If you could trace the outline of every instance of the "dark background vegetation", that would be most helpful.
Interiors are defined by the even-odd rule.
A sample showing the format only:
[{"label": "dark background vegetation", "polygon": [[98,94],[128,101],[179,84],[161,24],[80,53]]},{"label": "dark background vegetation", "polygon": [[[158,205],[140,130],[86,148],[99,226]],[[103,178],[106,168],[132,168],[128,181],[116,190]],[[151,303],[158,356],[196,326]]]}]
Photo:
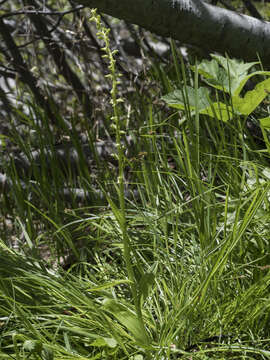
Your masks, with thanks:
[{"label": "dark background vegetation", "polygon": [[[114,167],[114,162],[111,156],[114,140],[110,126],[110,111],[110,84],[106,75],[108,71],[106,62],[102,55],[101,44],[96,36],[94,26],[89,21],[89,9],[64,1],[3,1],[1,3],[0,32],[1,37],[0,58],[0,99],[1,113],[0,126],[2,142],[1,151],[1,175],[0,180],[2,192],[8,197],[7,203],[12,203],[12,198],[8,194],[14,190],[8,169],[12,168],[25,187],[25,180],[39,177],[40,163],[45,160],[49,175],[51,168],[66,168],[58,177],[55,173],[50,180],[62,183],[63,209],[66,200],[70,201],[72,196],[68,184],[70,175],[74,179],[79,171],[84,171],[85,180],[92,187],[95,177],[94,172],[99,171],[104,174],[103,168]],[[160,38],[133,25],[103,15],[103,22],[111,29],[110,36],[112,49],[118,49],[117,68],[122,75],[120,92],[126,100],[124,107],[129,115],[127,130],[126,144],[132,157],[136,140],[136,130],[141,126],[134,113],[139,113],[150,104],[157,104],[157,109],[164,110],[164,105],[159,100],[166,86],[155,81],[161,70],[174,77],[169,39]],[[218,5],[257,17],[267,19],[268,7],[258,2],[246,1],[233,3],[223,0]],[[195,58],[207,58],[208,54],[184,44],[177,44],[186,48],[185,61],[192,64]],[[99,197],[94,188],[92,195],[84,190],[84,184],[78,184],[72,193],[84,200],[85,196]],[[80,150],[87,160],[88,169],[78,169],[78,156],[76,146],[80,146]],[[37,126],[45,135],[44,154],[39,147]],[[140,93],[139,105],[129,113],[130,107],[138,98]],[[47,199],[56,198],[52,187]],[[260,136],[260,130],[249,123],[253,130]],[[103,155],[97,162],[96,151]],[[24,154],[18,147],[19,142],[24,148]],[[93,176],[89,178],[89,165]],[[50,161],[55,162],[55,167],[51,167]],[[54,149],[56,158],[51,157]],[[133,129],[131,134],[128,128]]]}]

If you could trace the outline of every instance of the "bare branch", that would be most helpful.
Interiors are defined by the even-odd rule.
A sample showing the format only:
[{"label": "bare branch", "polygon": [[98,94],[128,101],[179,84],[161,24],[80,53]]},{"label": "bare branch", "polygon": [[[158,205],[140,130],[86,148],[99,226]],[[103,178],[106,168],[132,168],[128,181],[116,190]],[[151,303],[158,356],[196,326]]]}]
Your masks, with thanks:
[{"label": "bare branch", "polygon": [[[62,76],[64,77],[68,84],[70,83],[76,94],[80,102],[83,105],[86,116],[90,116],[92,111],[92,106],[88,95],[86,90],[77,75],[73,72],[68,63],[66,59],[66,55],[54,40],[48,30],[46,23],[41,15],[33,14],[33,13],[28,15],[36,28],[53,59],[59,70]],[[34,0],[28,0],[27,3],[34,7],[35,5]]]},{"label": "bare branch", "polygon": [[197,46],[211,52],[215,51],[248,61],[258,60],[258,54],[264,65],[270,65],[270,23],[245,15],[236,13],[229,10],[208,4],[201,0],[138,0],[134,1],[126,0],[73,0],[77,3],[81,3],[90,8],[96,8],[100,11],[117,18],[123,19],[131,23],[136,24],[159,35],[172,38],[180,41],[183,43]]},{"label": "bare branch", "polygon": [[28,85],[32,92],[37,102],[46,112],[53,121],[54,117],[49,104],[40,91],[37,84],[37,80],[32,74],[29,70],[19,51],[19,50],[12,37],[6,25],[2,19],[0,19],[0,32],[7,47],[12,57],[11,61],[15,70],[17,71],[21,78],[24,83]]},{"label": "bare branch", "polygon": [[56,16],[60,16],[62,17],[68,14],[76,12],[81,10],[85,8],[85,6],[81,5],[79,5],[75,7],[65,11],[46,11],[35,9],[37,10],[30,10],[26,7],[21,10],[12,12],[9,12],[0,16],[0,19],[9,18],[7,17],[12,17],[20,15],[32,15],[30,14],[37,15]]}]

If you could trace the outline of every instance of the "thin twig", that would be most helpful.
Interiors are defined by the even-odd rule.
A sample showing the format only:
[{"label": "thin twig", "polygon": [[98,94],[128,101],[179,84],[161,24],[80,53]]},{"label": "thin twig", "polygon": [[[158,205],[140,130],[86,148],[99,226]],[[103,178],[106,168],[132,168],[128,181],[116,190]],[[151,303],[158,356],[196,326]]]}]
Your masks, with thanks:
[{"label": "thin twig", "polygon": [[76,7],[65,11],[53,11],[35,10],[31,10],[23,9],[18,11],[10,12],[7,13],[0,16],[0,19],[5,19],[3,18],[11,17],[19,15],[39,15],[60,16],[62,17],[66,15],[67,14],[73,13],[81,10],[85,8],[85,6],[81,5]]}]

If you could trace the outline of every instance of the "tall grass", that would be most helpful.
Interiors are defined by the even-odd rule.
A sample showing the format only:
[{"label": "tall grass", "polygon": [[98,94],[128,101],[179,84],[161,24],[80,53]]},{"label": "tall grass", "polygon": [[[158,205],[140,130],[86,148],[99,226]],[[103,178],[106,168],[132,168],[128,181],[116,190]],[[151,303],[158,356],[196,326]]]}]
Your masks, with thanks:
[{"label": "tall grass", "polygon": [[[117,161],[112,157],[104,158],[87,124],[81,123],[78,130],[75,113],[71,128],[59,115],[56,128],[51,128],[37,106],[31,106],[28,117],[18,113],[18,121],[26,127],[24,135],[14,126],[12,139],[29,164],[26,170],[12,157],[4,166],[10,180],[8,189],[1,197],[1,215],[3,219],[0,259],[0,359],[177,359],[234,359],[270,359],[269,344],[269,174],[267,153],[256,154],[252,136],[245,132],[243,118],[237,117],[228,124],[190,111],[187,97],[185,111],[171,113],[137,92],[130,104],[133,109],[128,127],[118,121],[127,116],[125,103],[118,103],[113,115],[117,131],[107,130],[118,145]],[[186,86],[191,85],[198,90],[199,83],[198,72],[192,77],[172,44],[173,68],[169,70],[154,62],[149,72],[150,80],[158,84],[158,91],[152,96],[160,96],[181,85],[186,94]],[[66,139],[69,157],[62,158],[57,151],[56,139]],[[83,131],[90,154],[83,147],[81,137]],[[125,136],[130,134],[133,142],[129,149]],[[35,140],[30,137],[29,128],[34,130]],[[33,149],[39,150],[38,161]],[[16,243],[19,249],[11,248]],[[71,145],[76,156],[71,153]]]}]

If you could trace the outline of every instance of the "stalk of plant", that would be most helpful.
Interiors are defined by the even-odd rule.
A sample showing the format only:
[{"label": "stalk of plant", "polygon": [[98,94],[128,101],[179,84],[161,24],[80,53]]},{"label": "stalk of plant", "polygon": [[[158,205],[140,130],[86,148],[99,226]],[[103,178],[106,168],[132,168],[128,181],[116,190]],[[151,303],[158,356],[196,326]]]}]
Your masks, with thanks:
[{"label": "stalk of plant", "polygon": [[143,336],[146,340],[145,343],[149,343],[149,339],[145,329],[136,283],[135,275],[133,269],[131,257],[131,245],[127,230],[124,187],[125,187],[124,172],[124,163],[125,161],[123,147],[121,143],[121,137],[124,132],[121,129],[121,123],[118,108],[118,104],[124,101],[122,98],[118,97],[117,90],[117,85],[120,83],[118,79],[122,76],[116,70],[114,57],[118,50],[111,51],[110,47],[109,32],[111,30],[104,27],[101,22],[100,16],[96,14],[96,9],[92,11],[92,15],[91,20],[95,22],[98,31],[96,36],[106,44],[102,49],[106,54],[102,56],[107,59],[109,63],[108,68],[110,72],[107,76],[111,81],[112,85],[111,94],[111,104],[113,109],[112,124],[116,134],[116,145],[117,149],[118,171],[117,188],[120,207],[120,211],[109,197],[108,200],[112,208],[114,214],[119,224],[122,233],[123,249],[123,253],[127,269],[128,278],[131,282],[131,290],[134,303],[138,319],[139,320]]}]

